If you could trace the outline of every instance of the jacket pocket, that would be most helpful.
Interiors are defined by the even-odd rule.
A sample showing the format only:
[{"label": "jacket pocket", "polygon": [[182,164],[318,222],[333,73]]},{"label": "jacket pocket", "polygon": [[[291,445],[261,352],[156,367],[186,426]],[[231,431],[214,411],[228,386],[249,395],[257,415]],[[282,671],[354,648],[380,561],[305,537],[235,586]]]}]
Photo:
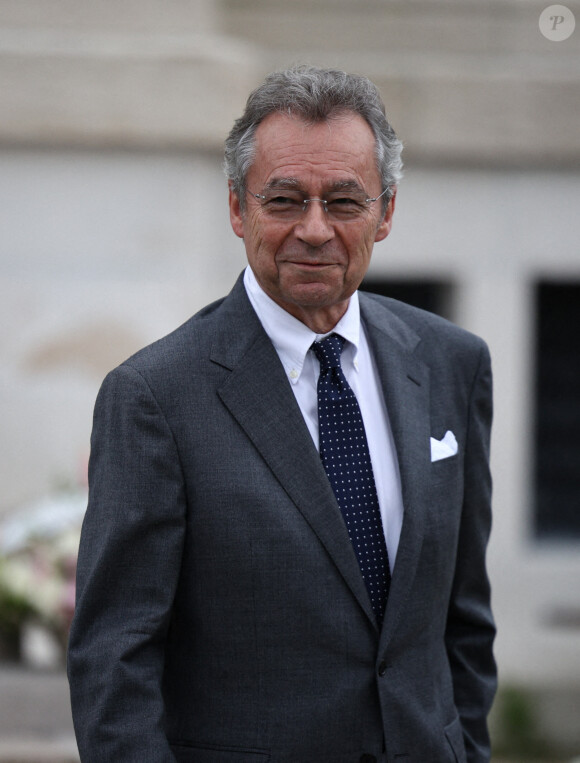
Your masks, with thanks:
[{"label": "jacket pocket", "polygon": [[200,745],[184,742],[169,743],[177,763],[268,763],[270,759],[270,754],[267,750],[238,748],[233,746],[207,745]]},{"label": "jacket pocket", "polygon": [[466,755],[461,724],[459,717],[457,716],[452,722],[444,727],[445,736],[453,752],[456,763],[466,763]]}]

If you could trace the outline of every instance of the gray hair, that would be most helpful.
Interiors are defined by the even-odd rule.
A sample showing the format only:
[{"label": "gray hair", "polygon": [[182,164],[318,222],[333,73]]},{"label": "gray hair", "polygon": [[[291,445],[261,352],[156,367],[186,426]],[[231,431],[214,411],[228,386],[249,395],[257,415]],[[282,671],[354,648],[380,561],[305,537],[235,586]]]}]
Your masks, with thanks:
[{"label": "gray hair", "polygon": [[371,128],[375,137],[375,155],[383,189],[390,189],[383,198],[386,206],[402,176],[401,152],[403,147],[386,117],[385,108],[377,88],[368,78],[340,71],[309,66],[299,66],[290,69],[269,74],[261,85],[250,94],[243,114],[235,123],[225,142],[224,171],[240,201],[241,209],[245,208],[246,175],[255,157],[255,133],[258,126],[266,117],[275,112],[284,113],[311,123],[323,122],[345,111],[350,111],[364,118]]}]

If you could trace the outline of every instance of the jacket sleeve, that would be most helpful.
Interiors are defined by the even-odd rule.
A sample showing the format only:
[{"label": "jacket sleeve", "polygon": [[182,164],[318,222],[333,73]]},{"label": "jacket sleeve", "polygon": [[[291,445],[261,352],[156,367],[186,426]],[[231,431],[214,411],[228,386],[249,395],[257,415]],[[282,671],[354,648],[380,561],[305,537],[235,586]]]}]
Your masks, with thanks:
[{"label": "jacket sleeve", "polygon": [[77,574],[77,604],[69,643],[68,668],[74,724],[82,763],[111,762],[174,762],[164,731],[161,685],[165,640],[180,568],[185,522],[184,486],[176,444],[163,413],[143,377],[126,364],[112,372],[103,383],[95,408],[89,470],[89,502],[82,531]]},{"label": "jacket sleeve", "polygon": [[487,728],[487,717],[496,689],[496,668],[492,650],[495,630],[490,601],[490,586],[486,569],[486,550],[491,527],[491,479],[489,465],[490,434],[492,415],[492,389],[491,364],[487,347],[483,345],[471,391],[465,461],[464,497],[458,545],[456,566],[446,628],[446,646],[453,678],[454,697],[461,721],[468,763],[484,763],[490,760],[490,746]]}]

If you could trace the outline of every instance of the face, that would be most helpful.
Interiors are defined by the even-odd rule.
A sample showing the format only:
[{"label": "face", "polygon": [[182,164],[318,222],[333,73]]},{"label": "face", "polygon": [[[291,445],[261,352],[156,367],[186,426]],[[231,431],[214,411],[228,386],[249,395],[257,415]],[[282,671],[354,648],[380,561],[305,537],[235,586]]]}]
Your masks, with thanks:
[{"label": "face", "polygon": [[345,188],[344,195],[357,193],[364,198],[376,198],[382,190],[375,158],[375,140],[371,129],[363,118],[353,113],[346,113],[323,123],[310,124],[283,114],[271,114],[256,129],[256,155],[247,177],[246,207],[243,212],[238,198],[230,187],[230,218],[234,232],[244,240],[248,261],[260,285],[273,300],[318,333],[330,331],[347,309],[349,298],[359,286],[369,266],[374,243],[385,238],[390,232],[394,207],[394,196],[383,215],[381,199],[369,205],[359,219],[332,223],[320,202],[309,203],[299,220],[275,220],[251,193],[262,194],[266,188],[296,188],[304,198],[327,198],[339,188]]}]

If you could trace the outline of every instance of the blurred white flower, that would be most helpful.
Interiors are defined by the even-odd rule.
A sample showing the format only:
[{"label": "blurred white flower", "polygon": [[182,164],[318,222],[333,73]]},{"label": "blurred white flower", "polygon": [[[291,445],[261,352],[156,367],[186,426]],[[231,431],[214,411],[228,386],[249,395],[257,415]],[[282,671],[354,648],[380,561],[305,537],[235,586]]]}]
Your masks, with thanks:
[{"label": "blurred white flower", "polygon": [[57,637],[64,648],[74,609],[76,563],[82,520],[86,506],[86,493],[65,493],[44,500],[9,519],[0,528],[0,634],[3,626],[14,627],[15,613],[22,612],[22,621],[16,624],[21,628],[31,615],[51,630]]},{"label": "blurred white flower", "polygon": [[0,527],[0,555],[8,555],[19,551],[26,547],[32,540],[43,538],[49,539],[62,534],[68,529],[80,528],[87,504],[87,496],[85,492],[69,492],[46,498],[28,507],[23,508],[18,514],[7,519]]}]

